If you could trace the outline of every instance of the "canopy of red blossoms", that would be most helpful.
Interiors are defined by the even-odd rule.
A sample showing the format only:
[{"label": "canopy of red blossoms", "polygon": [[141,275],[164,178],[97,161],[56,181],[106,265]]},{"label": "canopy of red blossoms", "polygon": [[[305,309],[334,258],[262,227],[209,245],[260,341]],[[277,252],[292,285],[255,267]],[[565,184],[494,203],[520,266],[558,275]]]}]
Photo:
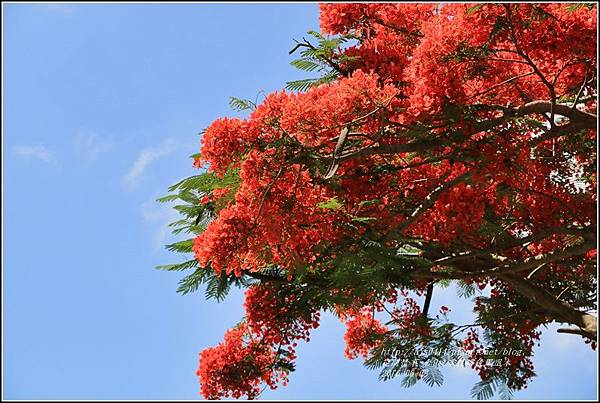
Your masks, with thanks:
[{"label": "canopy of red blossoms", "polygon": [[[596,320],[584,310],[595,307],[596,267],[596,157],[597,23],[595,6],[564,4],[482,4],[334,3],[320,5],[321,34],[344,37],[344,46],[323,50],[316,56],[336,77],[301,92],[272,92],[244,118],[218,118],[205,131],[196,165],[208,167],[207,174],[227,184],[205,192],[197,204],[214,215],[192,244],[200,268],[223,278],[248,280],[245,321],[227,332],[222,343],[201,353],[198,373],[204,398],[258,397],[262,384],[273,388],[293,371],[297,340],[308,341],[310,332],[319,325],[319,311],[330,310],[346,323],[346,355],[350,358],[361,356],[373,364],[394,365],[425,345],[464,349],[483,382],[499,379],[514,390],[523,388],[534,374],[531,357],[542,324],[557,321],[576,327],[566,331],[579,334],[595,345]],[[445,280],[489,290],[489,296],[479,296],[474,307],[480,325],[462,327],[445,320],[450,309],[444,306],[435,320],[414,298],[430,296],[434,285]],[[524,353],[497,366],[489,366],[484,348],[504,345],[516,346]],[[417,363],[398,372],[437,383],[436,376],[426,372],[421,356]]]}]

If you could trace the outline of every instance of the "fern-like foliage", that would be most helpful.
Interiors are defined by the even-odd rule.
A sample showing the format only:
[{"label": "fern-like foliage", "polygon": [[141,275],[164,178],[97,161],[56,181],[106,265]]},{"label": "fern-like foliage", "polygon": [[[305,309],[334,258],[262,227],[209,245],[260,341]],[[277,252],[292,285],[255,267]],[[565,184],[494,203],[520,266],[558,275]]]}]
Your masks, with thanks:
[{"label": "fern-like foliage", "polygon": [[479,381],[479,382],[475,384],[471,390],[471,396],[479,400],[487,400],[493,398],[497,393],[501,400],[509,400],[513,398],[512,392],[505,382],[501,379],[497,378],[491,378],[491,379]]},{"label": "fern-like foliage", "polygon": [[304,42],[297,42],[297,46],[289,53],[294,53],[297,49],[302,48],[299,59],[294,60],[289,64],[303,71],[320,73],[317,78],[308,78],[287,82],[286,89],[298,92],[304,92],[312,87],[331,82],[338,78],[341,74],[348,73],[347,69],[341,66],[355,60],[357,58],[344,55],[341,51],[343,45],[356,38],[351,35],[345,35],[333,37],[326,37],[314,31],[309,31],[308,34],[317,40],[315,45],[304,38]]},{"label": "fern-like foliage", "polygon": [[[228,188],[237,189],[240,180],[237,169],[230,169],[221,178],[212,173],[206,172],[188,177],[169,187],[169,194],[156,200],[162,203],[176,203],[173,207],[180,214],[180,218],[170,223],[171,232],[176,235],[185,234],[191,235],[190,238],[182,240],[166,245],[167,250],[187,255],[187,259],[180,263],[160,265],[155,269],[169,271],[186,271],[194,269],[192,273],[182,278],[179,282],[177,292],[183,295],[196,292],[202,284],[206,286],[205,293],[206,298],[213,298],[219,301],[223,300],[232,286],[248,286],[252,280],[245,278],[238,278],[233,275],[218,274],[210,267],[198,267],[198,261],[190,256],[193,251],[194,240],[206,227],[211,220],[215,218],[221,206],[213,202],[199,203],[204,196],[210,196],[215,189]],[[239,107],[251,107],[256,105],[250,101],[236,99],[230,103]],[[197,158],[197,154],[190,157]]]},{"label": "fern-like foliage", "polygon": [[229,104],[231,108],[237,111],[253,110],[256,109],[256,103],[246,99],[242,99],[235,97],[231,96],[229,99]]}]

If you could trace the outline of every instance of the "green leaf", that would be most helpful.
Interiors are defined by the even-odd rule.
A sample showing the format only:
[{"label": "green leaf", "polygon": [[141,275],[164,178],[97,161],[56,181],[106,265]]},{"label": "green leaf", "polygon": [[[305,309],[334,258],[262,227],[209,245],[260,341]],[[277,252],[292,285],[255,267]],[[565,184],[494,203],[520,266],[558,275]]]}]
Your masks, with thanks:
[{"label": "green leaf", "polygon": [[[491,43],[497,34],[508,27],[509,27],[509,23],[507,21],[505,17],[502,16],[497,18],[495,22],[489,37],[483,47],[486,51],[488,47]],[[487,52],[483,52],[484,56]]]},{"label": "green leaf", "polygon": [[476,4],[474,5],[469,7],[466,12],[467,15],[471,15],[475,13],[480,10],[483,6],[485,4]]},{"label": "green leaf", "polygon": [[457,284],[457,293],[459,297],[464,298],[469,298],[475,294],[476,292],[475,286],[472,284],[467,284],[462,281],[458,281]]},{"label": "green leaf", "polygon": [[215,299],[220,302],[220,301],[224,300],[230,289],[230,281],[228,277],[224,272],[219,276],[215,275],[210,277],[207,282],[207,287],[205,293],[205,297],[208,299]]},{"label": "green leaf", "polygon": [[320,33],[313,30],[309,30],[307,33],[308,34],[315,37],[315,38],[320,39],[324,39],[324,38]]},{"label": "green leaf", "polygon": [[252,110],[256,109],[256,104],[250,100],[237,98],[230,95],[229,100],[229,104],[232,109],[239,111],[248,110]]},{"label": "green leaf", "polygon": [[181,263],[155,266],[157,270],[172,271],[181,271],[190,269],[198,266],[198,262],[196,259],[192,259]]},{"label": "green leaf", "polygon": [[403,378],[401,382],[401,386],[407,388],[415,385],[417,381],[417,378],[415,374],[414,373],[410,373]]},{"label": "green leaf", "polygon": [[173,207],[176,210],[181,214],[187,217],[188,218],[194,218],[194,219],[198,216],[201,211],[201,208],[197,206],[191,205],[177,205]]},{"label": "green leaf", "polygon": [[178,252],[183,253],[187,253],[192,252],[193,242],[194,244],[194,239],[189,239],[187,240],[181,241],[167,245],[166,244],[166,248],[170,251]]},{"label": "green leaf", "polygon": [[183,295],[194,292],[198,289],[201,284],[206,280],[207,276],[212,275],[212,270],[209,268],[198,268],[196,271],[180,280],[178,284],[177,292]]},{"label": "green leaf", "polygon": [[282,370],[288,373],[296,371],[295,370],[295,365],[291,362],[286,361],[282,361],[277,364],[276,367],[278,370]]},{"label": "green leaf", "polygon": [[510,400],[513,398],[513,394],[511,390],[506,383],[502,381],[498,381],[496,385],[497,387],[499,397],[503,400]]},{"label": "green leaf", "polygon": [[169,227],[175,227],[175,228],[189,225],[189,221],[185,219],[179,219],[181,220],[177,220],[168,224]]},{"label": "green leaf", "polygon": [[188,177],[176,183],[168,188],[169,192],[173,192],[179,190],[194,190],[207,193],[217,188],[219,188],[238,185],[240,180],[238,169],[231,169],[226,172],[222,178],[217,177],[214,173],[210,173],[206,172],[201,174]]},{"label": "green leaf", "polygon": [[595,3],[580,3],[578,4],[572,4],[566,7],[566,10],[570,12],[573,12],[579,10],[584,7],[586,7],[590,10],[594,9]]},{"label": "green leaf", "polygon": [[351,220],[351,221],[356,222],[366,222],[375,221],[378,219],[374,217],[353,217]]},{"label": "green leaf", "polygon": [[[302,85],[306,87],[305,89],[307,89],[318,86],[322,84],[326,84],[331,82],[337,78],[338,76],[337,72],[333,71],[330,71],[322,77],[318,79],[309,79],[303,84],[301,83],[305,80],[298,80],[299,85]],[[293,81],[292,84],[294,83]]]},{"label": "green leaf", "polygon": [[172,194],[170,195],[164,196],[157,199],[156,200],[157,202],[162,203],[174,201],[178,199],[179,197],[180,196],[176,194]]},{"label": "green leaf", "polygon": [[343,206],[341,202],[335,197],[333,197],[323,202],[317,203],[316,207],[324,209],[328,209],[337,210],[341,209]]},{"label": "green leaf", "polygon": [[310,78],[308,79],[304,79],[292,81],[286,83],[286,89],[290,90],[291,91],[303,92],[311,88],[311,87],[319,85],[319,79]]},{"label": "green leaf", "polygon": [[304,59],[301,59],[293,60],[290,64],[295,67],[301,70],[306,71],[323,70],[323,68],[320,64],[310,60],[302,58]]},{"label": "green leaf", "polygon": [[426,371],[426,373],[423,379],[430,387],[436,386],[440,386],[443,384],[444,378],[440,370],[436,368],[432,367],[429,367]]},{"label": "green leaf", "polygon": [[495,389],[493,383],[489,380],[484,380],[486,381],[481,381],[475,384],[471,390],[471,396],[479,400],[486,400],[491,398],[494,394]]},{"label": "green leaf", "polygon": [[380,199],[371,199],[373,200],[369,200],[361,201],[358,205],[362,207],[363,206],[369,206],[373,205],[378,204],[380,203]]}]

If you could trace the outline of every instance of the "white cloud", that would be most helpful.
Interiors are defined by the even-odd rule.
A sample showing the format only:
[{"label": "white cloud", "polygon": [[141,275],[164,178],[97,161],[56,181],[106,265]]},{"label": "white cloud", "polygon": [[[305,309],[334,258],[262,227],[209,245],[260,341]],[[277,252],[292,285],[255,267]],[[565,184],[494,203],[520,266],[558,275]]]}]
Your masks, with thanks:
[{"label": "white cloud", "polygon": [[128,172],[123,178],[123,183],[130,189],[136,186],[147,167],[156,160],[173,152],[177,147],[177,143],[172,139],[166,139],[158,147],[142,149],[139,155]]},{"label": "white cloud", "polygon": [[35,159],[45,162],[49,163],[54,161],[54,156],[52,152],[45,147],[41,145],[16,145],[12,147],[13,153],[18,156],[26,160],[30,160]]},{"label": "white cloud", "polygon": [[113,142],[109,139],[101,138],[95,133],[78,133],[75,139],[75,146],[77,151],[86,161],[86,165],[91,165],[97,160],[100,154],[111,150],[113,146]]}]

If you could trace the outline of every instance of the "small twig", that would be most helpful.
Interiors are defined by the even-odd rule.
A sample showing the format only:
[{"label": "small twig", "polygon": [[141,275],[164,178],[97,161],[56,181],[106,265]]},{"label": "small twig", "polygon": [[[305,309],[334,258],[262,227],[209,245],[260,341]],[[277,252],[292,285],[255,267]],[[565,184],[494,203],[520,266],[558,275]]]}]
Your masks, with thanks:
[{"label": "small twig", "polygon": [[349,122],[340,124],[325,128],[320,130],[320,132],[323,132],[343,127],[348,126],[352,126],[359,122],[368,118],[381,110],[386,108],[391,102],[395,98],[393,96],[384,103],[380,105],[375,109],[357,118],[356,118]]},{"label": "small twig", "polygon": [[542,264],[536,267],[527,277],[527,279],[531,279],[532,276],[545,265],[545,264],[546,263]]},{"label": "small twig", "polygon": [[527,53],[526,53],[521,49],[517,40],[515,31],[514,26],[512,20],[512,11],[509,4],[503,4],[507,14],[508,19],[510,23],[510,28],[509,32],[511,36],[512,41],[515,47],[517,52],[532,68],[536,74],[547,88],[549,92],[551,100],[550,115],[550,123],[551,127],[555,127],[554,118],[554,108],[556,104],[556,95],[554,87],[546,78],[532,60]]},{"label": "small twig", "polygon": [[560,292],[558,296],[555,298],[559,299],[560,299],[560,298],[565,292],[571,288],[571,286],[567,286],[564,290]]},{"label": "small twig", "polygon": [[532,75],[535,73],[533,72],[529,72],[516,76],[515,76],[502,82],[491,87],[486,90],[468,97],[466,100],[469,100],[487,93],[499,87],[504,85],[521,78]]},{"label": "small twig", "polygon": [[490,61],[505,62],[511,63],[528,64],[527,62],[520,60],[516,59],[512,59],[494,58],[490,58],[486,60]]},{"label": "small twig", "polygon": [[[436,188],[430,193],[429,193],[425,199],[413,212],[399,227],[399,231],[402,231],[410,226],[413,222],[417,220],[420,215],[434,205],[439,196],[446,190],[450,188],[459,183],[468,177],[468,173],[464,173],[449,181],[443,183]],[[446,176],[441,179],[444,180]]]},{"label": "small twig", "polygon": [[398,27],[384,22],[381,18],[375,20],[376,23],[382,26],[400,33],[402,33],[406,35],[413,36],[418,38],[422,38],[424,36],[421,32],[417,31],[412,31],[412,32],[407,29],[402,27]]},{"label": "small twig", "polygon": [[587,83],[587,72],[586,70],[582,86],[580,88],[573,103],[571,107],[571,109],[573,109],[575,108],[584,89]]},{"label": "small twig", "polygon": [[300,165],[294,183],[294,189],[292,197],[293,202],[292,202],[294,205],[297,199],[297,190],[299,182],[300,176],[301,176],[302,170],[303,165]]},{"label": "small twig", "polygon": [[262,197],[257,214],[254,219],[253,222],[253,229],[257,224],[257,222],[260,215],[264,206],[264,205],[266,198],[272,187],[283,172],[283,165],[282,165],[276,175],[272,182],[269,184],[262,196]]},{"label": "small twig", "polygon": [[297,43],[295,47],[291,50],[290,50],[288,54],[290,54],[290,55],[294,53],[297,49],[303,46],[304,45],[297,41],[294,41]]}]

